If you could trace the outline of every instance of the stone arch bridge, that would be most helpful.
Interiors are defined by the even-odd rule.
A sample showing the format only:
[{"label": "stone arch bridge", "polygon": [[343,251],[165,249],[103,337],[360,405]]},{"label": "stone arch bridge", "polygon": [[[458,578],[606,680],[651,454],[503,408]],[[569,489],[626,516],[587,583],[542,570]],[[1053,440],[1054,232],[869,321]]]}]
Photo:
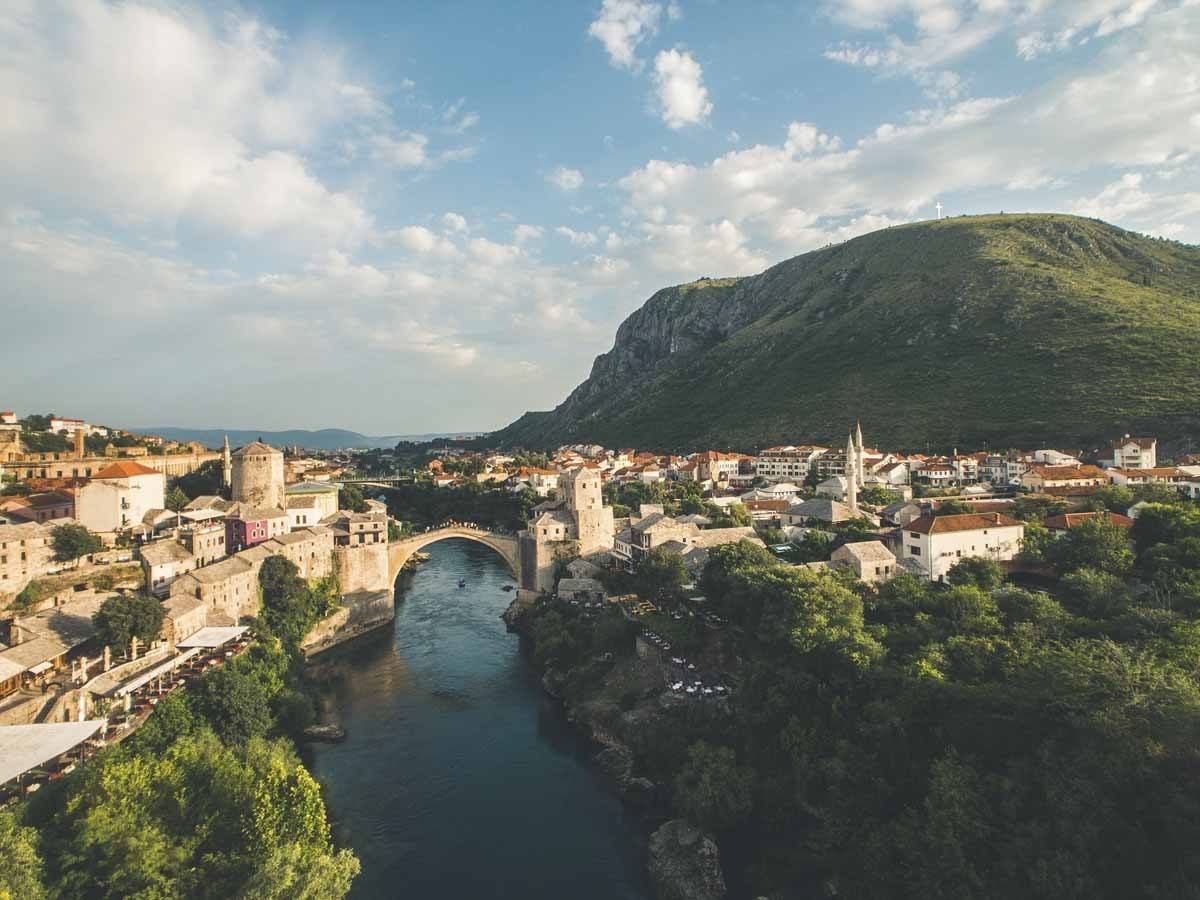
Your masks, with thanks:
[{"label": "stone arch bridge", "polygon": [[401,569],[413,554],[429,545],[448,538],[461,538],[474,541],[489,547],[501,555],[508,565],[515,579],[520,583],[520,563],[517,536],[509,534],[500,534],[477,528],[457,525],[444,527],[406,537],[389,543],[388,547],[389,567],[389,584],[393,584]]}]

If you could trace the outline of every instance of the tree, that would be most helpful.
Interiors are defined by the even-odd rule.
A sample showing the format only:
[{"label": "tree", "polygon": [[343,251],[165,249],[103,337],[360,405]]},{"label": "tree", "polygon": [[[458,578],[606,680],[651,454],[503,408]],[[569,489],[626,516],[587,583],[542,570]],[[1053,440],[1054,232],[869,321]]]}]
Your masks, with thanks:
[{"label": "tree", "polygon": [[1110,573],[1081,567],[1063,576],[1061,580],[1062,593],[1066,605],[1081,615],[1094,619],[1105,619],[1124,612],[1132,603],[1131,592],[1121,579]]},{"label": "tree", "polygon": [[943,500],[938,503],[934,512],[935,516],[957,515],[974,513],[975,509],[967,502],[957,499],[951,499]]},{"label": "tree", "polygon": [[134,637],[145,645],[159,637],[166,610],[159,601],[147,594],[133,594],[117,595],[107,598],[92,617],[97,630],[97,637],[102,644],[122,651],[130,646]]},{"label": "tree", "polygon": [[168,510],[178,513],[185,509],[191,498],[176,485],[171,488],[168,492],[165,499],[165,505]]},{"label": "tree", "polygon": [[103,544],[100,538],[83,525],[72,523],[57,526],[51,530],[52,547],[56,561],[77,563],[79,559],[102,549]]},{"label": "tree", "polygon": [[224,743],[242,746],[254,738],[266,736],[272,725],[269,687],[252,671],[226,664],[210,672],[191,689],[193,693],[193,707],[212,727]]},{"label": "tree", "polygon": [[886,506],[891,504],[900,498],[898,494],[880,485],[870,485],[863,488],[858,494],[858,500],[862,503],[873,506]]},{"label": "tree", "polygon": [[981,589],[990,593],[1000,586],[1004,579],[1004,571],[996,561],[983,557],[966,557],[954,564],[947,574],[947,579],[951,585],[970,585]]},{"label": "tree", "polygon": [[173,481],[173,487],[177,488],[192,498],[203,496],[222,495],[225,490],[222,460],[215,459],[204,462],[193,472],[179,476]]},{"label": "tree", "polygon": [[320,618],[322,612],[312,590],[299,574],[299,569],[294,563],[282,556],[272,556],[263,561],[259,574],[259,582],[262,594],[261,618],[272,633],[278,637],[289,647],[298,647],[304,637]]},{"label": "tree", "polygon": [[678,552],[660,546],[653,549],[646,554],[639,563],[634,577],[635,591],[645,599],[656,599],[666,595],[677,595],[681,587],[688,580],[682,557]]},{"label": "tree", "polygon": [[366,512],[369,508],[366,502],[361,486],[354,484],[345,484],[340,487],[339,506],[344,509],[357,513]]},{"label": "tree", "polygon": [[1128,574],[1134,562],[1134,556],[1129,544],[1128,530],[1106,518],[1093,518],[1085,521],[1068,530],[1044,549],[1047,560],[1055,564],[1061,573],[1068,573],[1087,568],[1120,576]]},{"label": "tree", "polygon": [[46,895],[43,880],[43,864],[37,848],[37,833],[35,829],[20,825],[12,811],[0,811],[0,900],[42,900]]},{"label": "tree", "polygon": [[686,818],[707,829],[718,830],[734,827],[743,821],[752,810],[753,772],[738,766],[735,751],[727,747],[712,745],[704,741],[697,741],[688,748],[687,758],[675,781],[675,805]]}]

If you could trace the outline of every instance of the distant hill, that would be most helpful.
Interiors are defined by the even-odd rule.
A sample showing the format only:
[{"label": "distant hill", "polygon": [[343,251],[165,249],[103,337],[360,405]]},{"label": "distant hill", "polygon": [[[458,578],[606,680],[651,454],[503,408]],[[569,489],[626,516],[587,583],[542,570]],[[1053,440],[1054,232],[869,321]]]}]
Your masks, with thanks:
[{"label": "distant hill", "polygon": [[1168,437],[1200,433],[1200,248],[1142,237],[1099,221],[1063,215],[997,215],[946,219],[890,228],[787,260],[756,276],[695,282],[658,291],[618,328],[613,350],[596,358],[589,378],[552,412],[530,412],[489,438],[488,443],[542,447],[581,441],[662,449],[753,447],[802,440],[839,441],[859,418],[869,441],[906,449],[1053,444],[1088,446],[1122,431],[1145,431]]},{"label": "distant hill", "polygon": [[227,434],[232,447],[236,447],[260,439],[276,447],[295,445],[305,449],[324,450],[359,448],[393,448],[399,441],[426,442],[448,437],[472,437],[478,432],[443,432],[411,435],[368,436],[353,431],[338,429],[270,431],[237,429],[201,429],[166,426],[129,429],[137,433],[152,434],[182,442],[197,441],[213,448],[220,447]]}]

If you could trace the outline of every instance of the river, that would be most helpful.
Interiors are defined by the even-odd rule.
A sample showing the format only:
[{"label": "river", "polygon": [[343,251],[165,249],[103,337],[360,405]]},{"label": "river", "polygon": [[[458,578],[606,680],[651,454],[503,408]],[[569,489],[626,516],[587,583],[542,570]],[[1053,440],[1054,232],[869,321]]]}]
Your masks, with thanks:
[{"label": "river", "polygon": [[429,546],[430,560],[398,585],[395,625],[320,656],[312,668],[323,718],[343,724],[349,734],[342,744],[313,747],[310,763],[323,784],[339,841],[353,848],[363,865],[351,895],[355,898],[562,900],[646,899],[636,827],[624,818],[620,802],[588,764],[585,749],[557,706],[542,692],[538,678],[499,618],[514,595],[501,589],[513,581],[502,559],[488,548],[457,538]]}]

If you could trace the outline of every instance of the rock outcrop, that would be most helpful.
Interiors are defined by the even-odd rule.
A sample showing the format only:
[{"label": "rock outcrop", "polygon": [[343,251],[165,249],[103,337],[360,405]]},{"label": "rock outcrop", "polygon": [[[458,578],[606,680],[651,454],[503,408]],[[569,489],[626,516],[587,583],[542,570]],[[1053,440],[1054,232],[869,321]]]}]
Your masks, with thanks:
[{"label": "rock outcrop", "polygon": [[719,852],[714,840],[686,821],[679,819],[667,822],[654,832],[650,839],[648,870],[658,900],[720,900],[726,896],[726,887],[719,860]]}]

